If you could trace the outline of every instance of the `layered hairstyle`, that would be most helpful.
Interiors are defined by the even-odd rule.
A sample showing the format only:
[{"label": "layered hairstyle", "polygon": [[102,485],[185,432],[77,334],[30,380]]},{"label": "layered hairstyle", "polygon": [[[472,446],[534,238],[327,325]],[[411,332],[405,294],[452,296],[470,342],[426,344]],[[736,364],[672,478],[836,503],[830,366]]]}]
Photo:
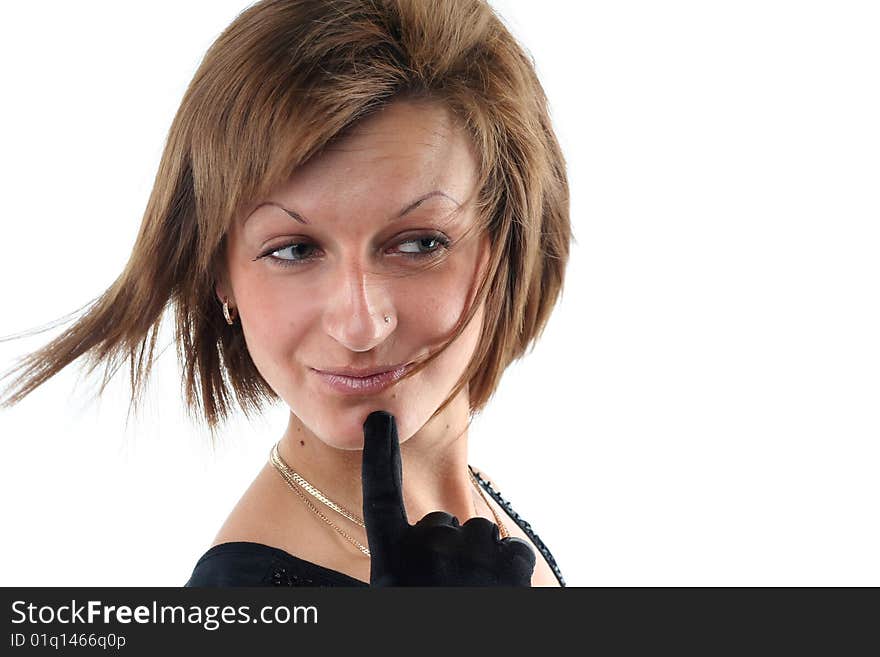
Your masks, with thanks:
[{"label": "layered hairstyle", "polygon": [[206,422],[212,436],[232,410],[232,395],[245,415],[279,399],[258,371],[247,350],[240,322],[226,324],[214,285],[225,270],[226,235],[238,215],[289,178],[291,173],[364,117],[399,98],[443,103],[469,135],[478,158],[478,178],[474,193],[475,231],[489,235],[492,254],[471,305],[465,309],[449,341],[406,374],[418,372],[459,336],[481,303],[486,302],[482,331],[470,362],[436,415],[468,384],[471,414],[484,408],[506,368],[540,336],[562,289],[572,236],[569,218],[569,193],[564,157],[553,130],[547,101],[533,62],[486,0],[261,0],[242,11],[209,48],[186,91],[171,125],[135,243],[125,268],[107,290],[77,311],[74,323],[41,349],[21,357],[3,378],[13,377],[0,406],[14,405],[77,358],[85,357],[88,376],[102,363],[106,366],[98,396],[125,360],[130,363],[131,407],[137,408],[151,370],[159,330],[166,308],[173,312],[178,357],[183,369],[182,392],[189,417]]}]

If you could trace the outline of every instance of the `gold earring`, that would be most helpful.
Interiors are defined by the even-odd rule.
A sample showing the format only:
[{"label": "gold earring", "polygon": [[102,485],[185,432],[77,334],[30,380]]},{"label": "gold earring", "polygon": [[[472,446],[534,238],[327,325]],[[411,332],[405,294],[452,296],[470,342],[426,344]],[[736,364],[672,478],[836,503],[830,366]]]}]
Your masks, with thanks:
[{"label": "gold earring", "polygon": [[228,304],[228,298],[224,298],[223,309],[224,316],[226,320],[227,324],[231,325],[234,323],[234,319],[230,315]]}]

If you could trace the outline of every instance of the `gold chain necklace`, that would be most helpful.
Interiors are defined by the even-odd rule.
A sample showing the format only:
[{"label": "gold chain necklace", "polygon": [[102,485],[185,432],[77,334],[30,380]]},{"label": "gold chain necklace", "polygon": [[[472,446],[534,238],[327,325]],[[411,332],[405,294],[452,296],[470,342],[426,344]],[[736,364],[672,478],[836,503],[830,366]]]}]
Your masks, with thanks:
[{"label": "gold chain necklace", "polygon": [[[331,500],[292,469],[281,457],[276,443],[270,452],[270,461],[291,489],[302,499],[309,509],[321,518],[347,540],[360,550],[365,556],[370,556],[369,548],[355,539],[334,523],[315,506],[302,492],[301,488],[323,504],[350,520],[359,526],[365,528],[364,520]],[[499,528],[499,534],[501,538],[506,538],[510,535],[506,527],[492,507],[472,471],[468,468],[470,479],[489,508]],[[474,505],[475,515],[477,515],[476,505]]]}]

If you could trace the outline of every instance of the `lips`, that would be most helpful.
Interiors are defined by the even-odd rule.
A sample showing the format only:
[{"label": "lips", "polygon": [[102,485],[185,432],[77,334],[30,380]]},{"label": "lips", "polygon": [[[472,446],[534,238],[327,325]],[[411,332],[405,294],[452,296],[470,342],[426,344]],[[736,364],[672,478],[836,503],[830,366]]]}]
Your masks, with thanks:
[{"label": "lips", "polygon": [[312,368],[319,372],[326,374],[342,376],[353,378],[365,378],[397,370],[409,364],[407,363],[400,363],[368,369],[360,369],[348,367],[336,368]]},{"label": "lips", "polygon": [[350,395],[371,395],[379,393],[391,386],[404,375],[409,368],[406,364],[392,370],[362,377],[356,377],[330,373],[311,368],[326,390],[339,394]]}]

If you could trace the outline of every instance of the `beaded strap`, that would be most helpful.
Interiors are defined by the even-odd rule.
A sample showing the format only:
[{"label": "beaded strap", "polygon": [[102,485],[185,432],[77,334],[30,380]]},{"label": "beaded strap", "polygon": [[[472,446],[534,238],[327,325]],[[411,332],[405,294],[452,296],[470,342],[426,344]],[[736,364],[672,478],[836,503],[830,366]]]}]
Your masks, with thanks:
[{"label": "beaded strap", "polygon": [[508,501],[503,498],[500,493],[493,488],[489,482],[483,479],[479,473],[473,467],[469,465],[470,470],[476,477],[479,482],[489,493],[504,509],[525,532],[538,548],[550,566],[562,587],[566,586],[563,576],[554,558],[548,549],[531,527],[511,506]]}]

